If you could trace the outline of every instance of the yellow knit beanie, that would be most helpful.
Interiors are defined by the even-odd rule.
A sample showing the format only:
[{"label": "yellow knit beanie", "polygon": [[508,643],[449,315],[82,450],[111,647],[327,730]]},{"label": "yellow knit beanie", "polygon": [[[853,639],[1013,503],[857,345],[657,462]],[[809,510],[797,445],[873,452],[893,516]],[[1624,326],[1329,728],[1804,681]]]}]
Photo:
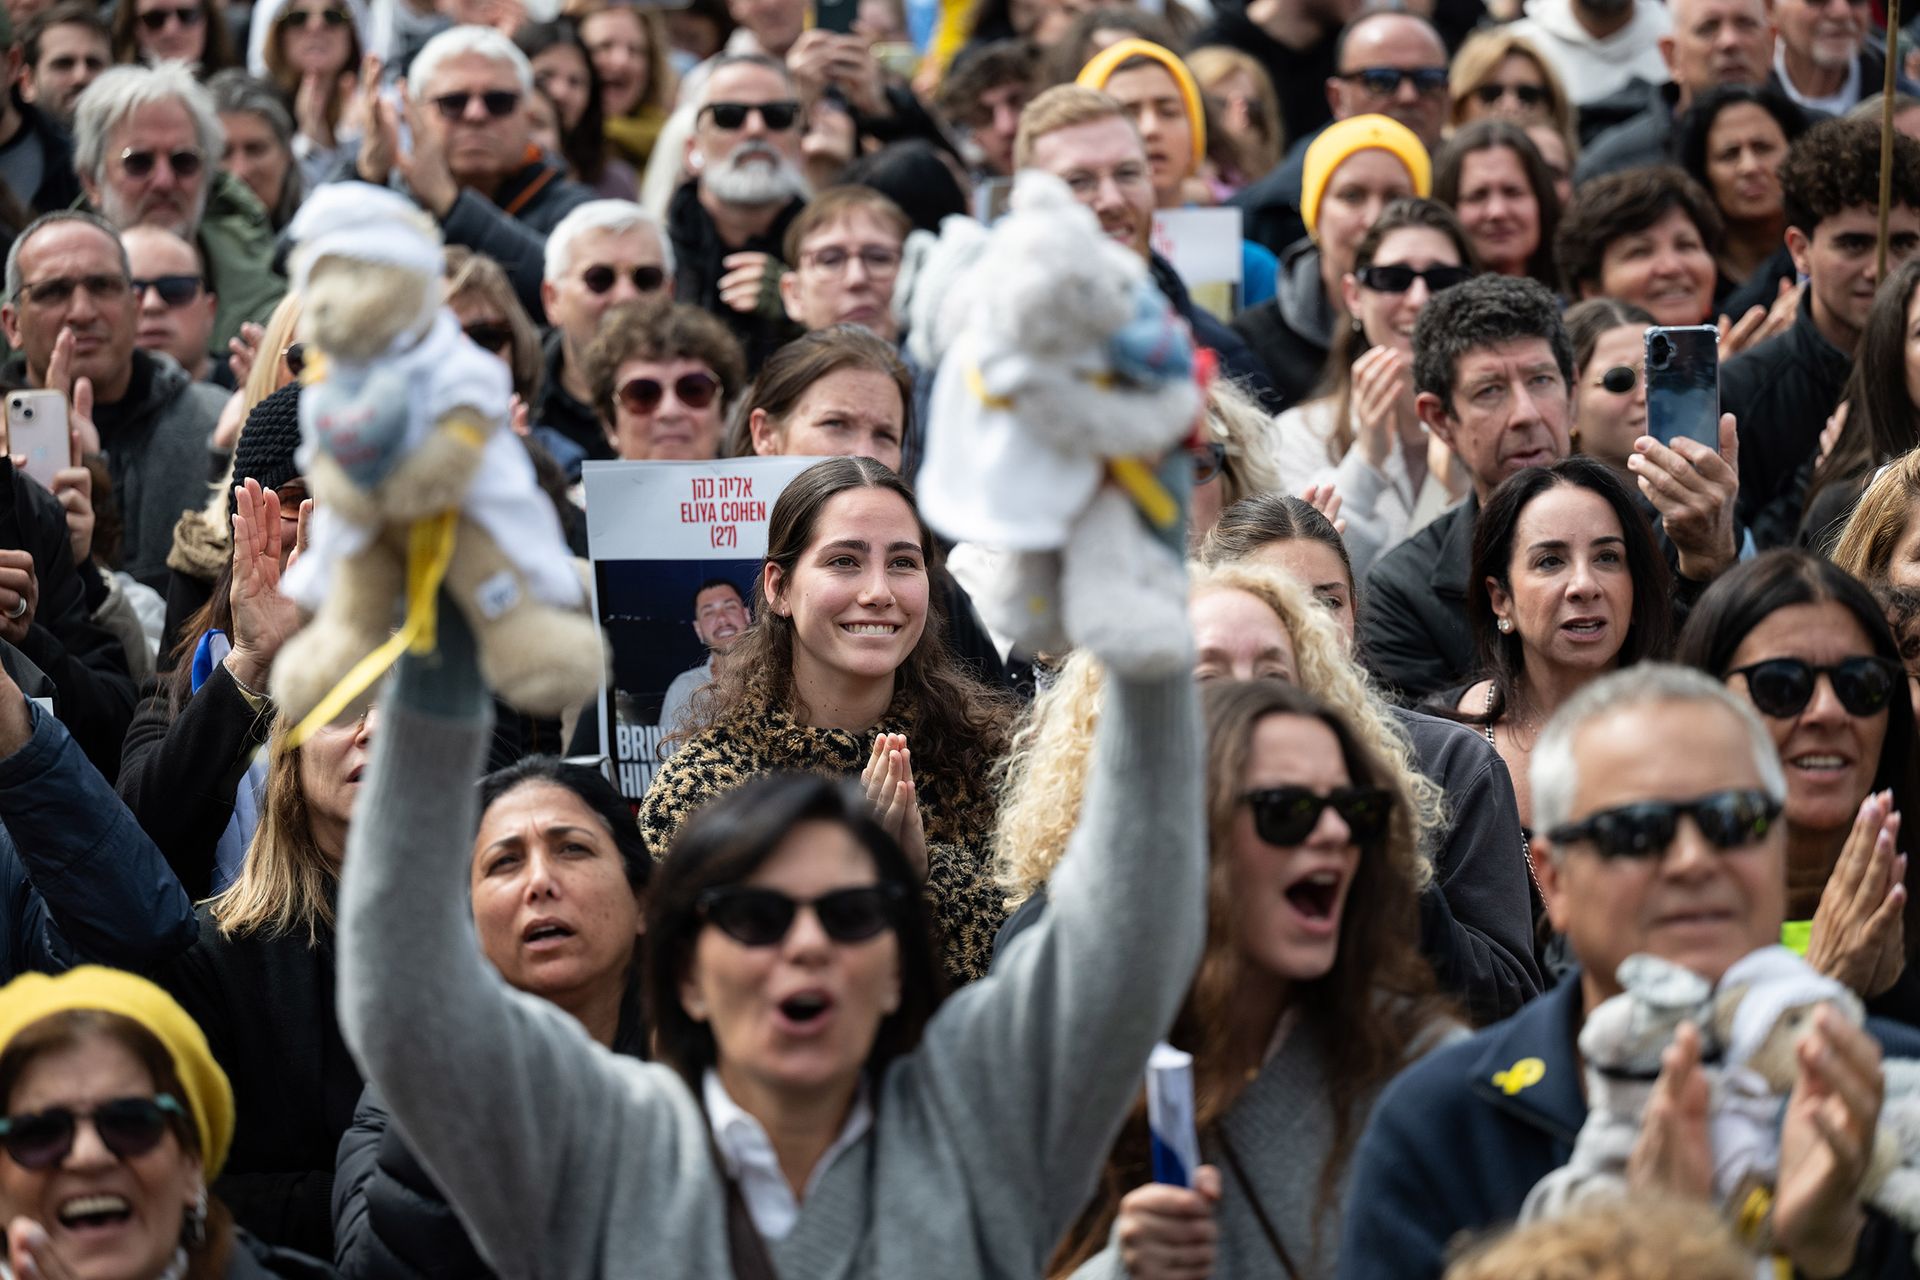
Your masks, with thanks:
[{"label": "yellow knit beanie", "polygon": [[1206,125],[1200,90],[1190,70],[1176,53],[1160,45],[1135,36],[1117,42],[1093,56],[1078,74],[1075,83],[1081,86],[1105,91],[1110,78],[1121,64],[1135,58],[1147,58],[1163,66],[1174,79],[1182,99],[1190,129],[1194,164],[1197,169],[1204,161],[1206,154]]},{"label": "yellow knit beanie", "polygon": [[1431,184],[1431,162],[1427,150],[1415,133],[1399,122],[1384,115],[1370,114],[1347,118],[1328,126],[1309,146],[1304,159],[1300,211],[1308,233],[1316,239],[1319,211],[1329,180],[1342,163],[1356,153],[1369,149],[1383,149],[1402,161],[1410,176],[1415,195],[1427,197]]},{"label": "yellow knit beanie", "polygon": [[217,1177],[229,1152],[235,1117],[229,1080],[213,1056],[200,1027],[172,997],[150,981],[118,970],[88,964],[54,977],[32,972],[20,975],[0,989],[0,1054],[26,1028],[52,1015],[92,1009],[121,1016],[138,1023],[165,1047],[186,1098],[181,1099],[191,1114],[198,1132],[202,1166],[209,1183]]}]

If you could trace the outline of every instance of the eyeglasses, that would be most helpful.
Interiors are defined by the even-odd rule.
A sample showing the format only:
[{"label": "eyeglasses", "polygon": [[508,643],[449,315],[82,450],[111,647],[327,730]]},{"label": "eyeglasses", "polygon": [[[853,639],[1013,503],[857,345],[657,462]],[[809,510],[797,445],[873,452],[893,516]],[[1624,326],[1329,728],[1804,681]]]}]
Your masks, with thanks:
[{"label": "eyeglasses", "polygon": [[480,322],[463,326],[463,331],[470,340],[483,349],[497,354],[505,351],[512,343],[514,336],[513,328],[505,322]]},{"label": "eyeglasses", "polygon": [[745,125],[749,113],[757,112],[768,129],[775,132],[783,132],[792,128],[799,119],[800,105],[797,101],[784,100],[765,103],[716,102],[707,104],[703,109],[704,114],[710,115],[715,125],[725,131],[738,130]]},{"label": "eyeglasses", "polygon": [[[620,273],[613,266],[598,264],[586,269],[580,276],[581,281],[589,291],[597,295],[607,293],[613,288]],[[659,290],[666,283],[666,273],[661,266],[648,264],[632,268],[628,275],[636,291],[645,294]]]},{"label": "eyeglasses", "polygon": [[476,97],[480,100],[487,116],[494,119],[504,118],[514,111],[520,100],[520,95],[517,91],[493,90],[476,93],[450,93],[435,97],[430,100],[445,120],[454,121],[462,119],[467,113],[469,105]]},{"label": "eyeglasses", "polygon": [[1187,450],[1193,463],[1192,484],[1196,487],[1210,483],[1222,473],[1225,467],[1227,452],[1225,445],[1218,442],[1207,442],[1192,446]]},{"label": "eyeglasses", "polygon": [[1403,83],[1410,81],[1418,93],[1425,94],[1436,92],[1444,88],[1449,80],[1446,67],[1427,67],[1408,69],[1385,67],[1372,67],[1339,74],[1339,78],[1358,82],[1369,92],[1382,96],[1396,94]]},{"label": "eyeglasses", "polygon": [[802,254],[803,264],[826,274],[835,275],[843,273],[852,261],[858,260],[872,277],[890,276],[898,270],[902,259],[900,250],[888,246],[869,245],[852,252],[840,246],[830,246]]},{"label": "eyeglasses", "polygon": [[1488,83],[1480,86],[1475,90],[1475,96],[1483,105],[1492,106],[1510,94],[1523,108],[1536,109],[1545,104],[1548,97],[1547,90],[1541,86],[1532,85]]},{"label": "eyeglasses", "polygon": [[1706,795],[1691,801],[1651,801],[1602,810],[1580,821],[1555,828],[1547,834],[1555,844],[1589,842],[1603,859],[1660,857],[1671,847],[1681,816],[1689,816],[1704,838],[1717,849],[1730,850],[1749,846],[1766,836],[1782,812],[1783,804],[1759,789],[1731,789]]},{"label": "eyeglasses", "polygon": [[203,19],[203,14],[199,7],[162,7],[149,10],[138,15],[138,20],[149,33],[158,33],[164,30],[170,20],[177,21],[184,29],[199,26]]},{"label": "eyeglasses", "polygon": [[1251,809],[1255,831],[1264,842],[1280,847],[1297,846],[1309,837],[1326,809],[1332,807],[1346,824],[1354,843],[1371,844],[1385,836],[1394,806],[1394,797],[1387,788],[1370,786],[1338,787],[1324,794],[1297,785],[1248,792],[1241,798]]},{"label": "eyeglasses", "polygon": [[700,917],[743,945],[757,947],[777,945],[786,937],[801,906],[810,907],[826,936],[838,943],[862,942],[877,936],[893,923],[894,905],[904,897],[905,890],[897,883],[888,882],[831,892],[809,901],[799,901],[768,887],[739,886],[706,890],[696,900],[696,910]]},{"label": "eyeglasses", "polygon": [[[622,406],[636,414],[652,413],[660,406],[667,388],[657,379],[640,377],[629,380],[618,389],[617,398]],[[705,409],[713,402],[720,389],[719,380],[701,371],[682,375],[672,383],[673,394],[681,403],[694,410]]]},{"label": "eyeglasses", "polygon": [[198,150],[188,148],[166,153],[153,150],[128,148],[121,153],[120,160],[123,171],[129,178],[144,179],[151,175],[159,163],[164,161],[177,179],[190,179],[200,173],[204,160]]},{"label": "eyeglasses", "polygon": [[310,28],[316,19],[328,29],[343,28],[349,21],[348,15],[338,8],[326,7],[312,10],[296,8],[283,10],[280,19],[281,24],[289,27]]},{"label": "eyeglasses", "polygon": [[1377,293],[1400,294],[1409,291],[1416,280],[1425,280],[1430,294],[1436,294],[1471,278],[1473,273],[1468,267],[1451,265],[1434,265],[1420,271],[1404,264],[1372,265],[1358,269],[1356,276],[1362,285]]},{"label": "eyeglasses", "polygon": [[152,1151],[166,1135],[171,1116],[184,1122],[186,1114],[181,1104],[169,1094],[152,1097],[130,1097],[101,1102],[90,1113],[62,1107],[0,1119],[0,1141],[11,1161],[27,1170],[45,1170],[57,1167],[70,1154],[79,1121],[85,1120],[92,1125],[102,1144],[119,1160],[132,1159]]},{"label": "eyeglasses", "polygon": [[59,306],[69,301],[77,289],[83,289],[96,301],[116,301],[126,296],[130,283],[125,276],[99,274],[76,277],[56,277],[20,286],[20,294],[33,304],[44,306]]},{"label": "eyeglasses", "polygon": [[1630,394],[1638,384],[1640,376],[1639,370],[1631,366],[1622,365],[1609,368],[1601,376],[1599,385],[1608,392],[1618,395]]},{"label": "eyeglasses", "polygon": [[149,289],[157,292],[163,304],[170,309],[186,305],[199,296],[204,282],[200,276],[185,274],[168,274],[145,279],[136,277],[129,282],[135,295],[143,298]]},{"label": "eyeglasses", "polygon": [[283,349],[282,356],[290,372],[296,379],[302,376],[306,362],[305,342],[296,342]]},{"label": "eyeglasses", "polygon": [[1811,700],[1818,677],[1825,675],[1843,708],[1854,717],[1870,717],[1886,709],[1902,672],[1893,662],[1874,656],[1854,656],[1836,664],[1819,666],[1794,658],[1774,658],[1728,672],[1728,676],[1742,675],[1746,680],[1749,697],[1756,708],[1767,716],[1784,719],[1799,715]]}]

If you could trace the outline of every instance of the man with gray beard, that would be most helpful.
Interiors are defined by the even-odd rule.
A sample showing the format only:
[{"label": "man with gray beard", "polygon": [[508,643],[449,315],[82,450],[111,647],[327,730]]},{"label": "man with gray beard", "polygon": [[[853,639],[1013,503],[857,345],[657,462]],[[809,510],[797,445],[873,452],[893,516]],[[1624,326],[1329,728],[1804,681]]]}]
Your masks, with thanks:
[{"label": "man with gray beard", "polygon": [[704,83],[688,160],[693,177],[674,194],[666,219],[676,265],[676,299],[706,308],[727,323],[746,351],[749,368],[756,370],[771,353],[800,332],[786,316],[778,286],[779,277],[790,268],[780,257],[787,228],[810,194],[801,166],[802,111],[794,83],[783,63],[758,54],[720,56]]},{"label": "man with gray beard", "polygon": [[207,269],[209,288],[219,299],[210,352],[222,360],[243,322],[264,323],[286,290],[284,280],[271,269],[274,235],[265,211],[247,187],[218,166],[225,135],[210,95],[183,62],[162,62],[153,66],[121,66],[108,69],[92,82],[75,103],[73,167],[89,204],[119,232],[141,224],[168,230],[197,246]]}]

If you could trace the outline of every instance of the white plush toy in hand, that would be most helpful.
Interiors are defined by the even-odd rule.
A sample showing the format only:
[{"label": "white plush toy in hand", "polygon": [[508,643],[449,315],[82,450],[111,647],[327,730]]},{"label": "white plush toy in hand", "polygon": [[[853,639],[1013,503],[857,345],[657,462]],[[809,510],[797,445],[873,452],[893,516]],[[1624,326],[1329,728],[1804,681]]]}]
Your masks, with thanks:
[{"label": "white plush toy in hand", "polygon": [[284,592],[316,615],[281,651],[272,673],[273,697],[300,724],[295,739],[363,703],[373,681],[404,649],[431,650],[436,604],[443,589],[473,630],[483,674],[498,696],[522,711],[550,716],[594,693],[604,664],[598,627],[584,613],[586,596],[550,502],[538,487],[523,445],[506,429],[511,379],[503,363],[468,340],[442,301],[444,267],[438,228],[409,202],[383,187],[341,182],[310,195],[293,221],[295,286],[304,301],[300,328],[309,352],[300,407],[302,441],[297,458],[317,503],[311,544],[283,581]]},{"label": "white plush toy in hand", "polygon": [[1158,459],[1189,437],[1201,406],[1191,336],[1153,283],[1141,258],[1111,240],[1057,177],[1029,170],[1017,178],[1011,212],[990,230],[950,218],[926,272],[946,288],[923,288],[930,305],[916,320],[917,355],[940,358],[917,497],[931,526],[947,537],[1011,553],[993,589],[972,597],[988,627],[1036,654],[1082,644],[1116,670],[1145,674],[1177,671],[1189,662],[1183,565],[1177,526],[1181,498],[1153,475]]}]

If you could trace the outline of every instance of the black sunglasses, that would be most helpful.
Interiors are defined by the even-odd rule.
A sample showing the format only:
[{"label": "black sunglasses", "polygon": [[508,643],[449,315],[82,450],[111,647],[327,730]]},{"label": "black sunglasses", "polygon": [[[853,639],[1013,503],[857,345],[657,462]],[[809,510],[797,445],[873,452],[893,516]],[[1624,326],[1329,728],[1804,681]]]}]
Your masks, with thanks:
[{"label": "black sunglasses", "polygon": [[291,374],[297,379],[303,374],[306,361],[304,342],[296,342],[283,349],[282,356]]},{"label": "black sunglasses", "polygon": [[[602,263],[586,268],[580,278],[589,291],[597,295],[607,293],[614,287],[619,275],[616,268]],[[647,294],[657,291],[666,283],[666,273],[661,266],[648,264],[632,268],[628,275],[636,291]]]},{"label": "black sunglasses", "polygon": [[1767,835],[1783,810],[1783,804],[1759,789],[1732,789],[1708,794],[1691,801],[1651,801],[1603,810],[1577,822],[1556,827],[1547,833],[1554,843],[1589,842],[1603,859],[1662,857],[1673,842],[1682,815],[1690,817],[1704,838],[1719,850],[1731,850],[1753,844]]},{"label": "black sunglasses", "polygon": [[159,162],[164,159],[174,176],[181,179],[191,179],[202,171],[203,159],[198,150],[186,148],[166,153],[148,149],[128,149],[122,152],[120,158],[123,170],[127,176],[136,179],[143,179],[151,175]]},{"label": "black sunglasses", "polygon": [[801,105],[792,99],[765,103],[716,102],[707,104],[703,109],[720,129],[730,131],[743,128],[750,113],[757,112],[768,129],[777,132],[783,132],[793,127],[799,118]]},{"label": "black sunglasses", "polygon": [[1192,463],[1192,485],[1196,487],[1210,483],[1224,471],[1227,452],[1225,445],[1218,442],[1208,442],[1192,446],[1188,450]]},{"label": "black sunglasses", "polygon": [[1876,656],[1856,656],[1831,665],[1819,666],[1791,657],[1771,659],[1728,672],[1745,677],[1750,700],[1763,714],[1776,718],[1788,718],[1800,714],[1812,698],[1818,677],[1825,674],[1844,709],[1854,717],[1874,716],[1885,710],[1902,672],[1894,663]]},{"label": "black sunglasses", "polygon": [[1377,293],[1399,294],[1409,291],[1416,280],[1424,280],[1432,295],[1472,278],[1473,272],[1465,266],[1445,265],[1434,265],[1421,270],[1402,264],[1369,265],[1360,269],[1355,273],[1362,285]]},{"label": "black sunglasses", "polygon": [[825,934],[836,943],[856,943],[876,937],[894,922],[894,905],[904,897],[905,890],[897,883],[886,882],[831,892],[809,901],[799,901],[771,888],[737,886],[705,890],[696,900],[696,910],[700,917],[743,945],[757,947],[777,945],[786,937],[801,906],[810,907]]},{"label": "black sunglasses", "polygon": [[302,28],[310,26],[314,18],[318,17],[325,27],[337,29],[346,25],[349,19],[347,14],[342,10],[330,7],[313,10],[293,8],[282,11],[279,20],[283,25]]},{"label": "black sunglasses", "polygon": [[190,28],[200,25],[203,15],[198,7],[161,7],[139,14],[137,19],[148,32],[157,33],[163,30],[170,19],[178,21],[182,27]]},{"label": "black sunglasses", "polygon": [[1411,81],[1417,91],[1423,94],[1436,92],[1448,84],[1448,70],[1444,67],[1428,67],[1409,69],[1382,67],[1371,67],[1340,74],[1340,78],[1358,82],[1370,92],[1382,96],[1397,93],[1402,83]]},{"label": "black sunglasses", "polygon": [[497,323],[483,323],[463,326],[463,331],[467,338],[483,349],[498,354],[508,348],[512,342],[514,334],[511,326],[503,322]]},{"label": "black sunglasses", "polygon": [[1609,368],[1601,376],[1600,385],[1610,393],[1623,395],[1632,392],[1638,384],[1640,374],[1634,367],[1621,365]]},{"label": "black sunglasses", "polygon": [[184,1122],[187,1116],[181,1104],[168,1094],[151,1097],[128,1097],[102,1102],[89,1113],[62,1107],[0,1119],[0,1144],[14,1163],[27,1170],[54,1169],[66,1159],[72,1148],[78,1123],[84,1119],[92,1125],[102,1144],[117,1158],[125,1161],[151,1152],[165,1135],[172,1117]]},{"label": "black sunglasses", "polygon": [[1504,96],[1511,95],[1525,108],[1538,108],[1547,101],[1547,91],[1542,86],[1526,85],[1506,85],[1495,83],[1482,84],[1474,94],[1483,105],[1491,106],[1499,102]]},{"label": "black sunglasses", "polygon": [[34,304],[45,306],[57,306],[69,301],[76,289],[84,288],[96,301],[116,301],[125,296],[129,285],[128,279],[122,276],[101,274],[76,277],[57,277],[20,286],[20,293]]},{"label": "black sunglasses", "polygon": [[1281,847],[1297,846],[1309,837],[1326,809],[1332,807],[1347,825],[1353,842],[1370,845],[1385,836],[1394,806],[1394,796],[1387,788],[1371,786],[1338,787],[1324,794],[1297,785],[1248,792],[1241,798],[1251,808],[1255,831],[1264,842]]},{"label": "black sunglasses", "polygon": [[[623,407],[636,414],[650,413],[657,409],[664,398],[666,387],[657,379],[641,377],[629,380],[618,389],[617,396]],[[712,403],[720,389],[719,381],[708,373],[696,372],[682,375],[671,384],[676,397],[690,409],[703,410]]]},{"label": "black sunglasses", "polygon": [[156,291],[165,307],[175,308],[185,305],[198,297],[203,286],[202,277],[186,274],[171,274],[147,278],[133,278],[130,283],[136,296],[144,296],[149,289]]},{"label": "black sunglasses", "polygon": [[449,93],[430,99],[443,118],[449,121],[458,121],[466,115],[470,102],[476,98],[480,100],[488,117],[498,119],[506,117],[514,111],[520,100],[520,95],[517,91],[495,90],[478,93]]}]

